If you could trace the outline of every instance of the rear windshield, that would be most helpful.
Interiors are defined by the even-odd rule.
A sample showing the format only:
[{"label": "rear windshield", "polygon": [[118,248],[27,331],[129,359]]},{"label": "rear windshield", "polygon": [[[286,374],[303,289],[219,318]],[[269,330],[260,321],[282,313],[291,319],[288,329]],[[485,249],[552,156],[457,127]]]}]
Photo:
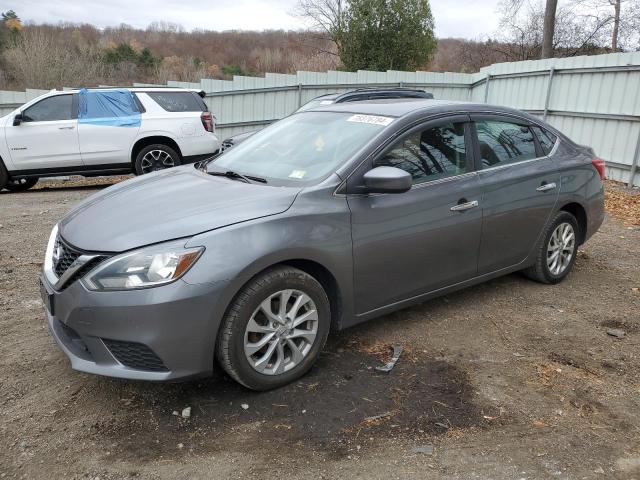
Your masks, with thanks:
[{"label": "rear windshield", "polygon": [[207,111],[207,107],[203,100],[194,92],[146,92],[148,96],[152,98],[157,103],[165,110],[171,112],[200,112]]}]

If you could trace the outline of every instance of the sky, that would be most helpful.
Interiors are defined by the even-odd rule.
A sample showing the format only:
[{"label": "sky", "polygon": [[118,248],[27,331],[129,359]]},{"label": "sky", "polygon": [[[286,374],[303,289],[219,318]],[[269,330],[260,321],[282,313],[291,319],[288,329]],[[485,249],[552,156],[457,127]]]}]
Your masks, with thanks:
[{"label": "sky", "polygon": [[[24,22],[47,23],[69,22],[78,23],[90,23],[99,27],[114,26],[124,23],[145,29],[151,22],[162,21],[180,24],[187,30],[199,29],[210,30],[229,30],[300,29],[306,26],[303,20],[293,15],[296,0],[119,0],[2,0],[0,7],[2,11],[13,9]],[[441,37],[457,37],[477,39],[494,34],[498,27],[498,17],[495,11],[499,0],[430,0],[436,24],[436,36]]]}]

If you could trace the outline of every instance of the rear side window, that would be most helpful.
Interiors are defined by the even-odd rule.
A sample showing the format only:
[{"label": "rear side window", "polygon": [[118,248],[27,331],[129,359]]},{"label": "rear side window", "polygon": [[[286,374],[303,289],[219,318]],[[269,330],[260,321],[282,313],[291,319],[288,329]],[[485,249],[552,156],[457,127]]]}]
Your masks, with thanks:
[{"label": "rear side window", "polygon": [[533,135],[529,127],[508,122],[489,120],[485,121],[476,121],[476,127],[482,162],[482,168],[489,168],[536,158],[536,153],[534,139]]},{"label": "rear side window", "polygon": [[73,111],[73,94],[66,94],[49,97],[29,107],[22,112],[23,116],[23,121],[30,122],[69,120],[77,118]]},{"label": "rear side window", "polygon": [[203,100],[194,92],[146,92],[148,96],[152,98],[157,103],[165,110],[171,112],[200,112],[207,111],[207,107]]},{"label": "rear side window", "polygon": [[538,139],[544,155],[549,155],[553,148],[557,140],[557,136],[538,126],[533,126],[532,129],[534,132]]},{"label": "rear side window", "polygon": [[414,185],[434,180],[462,174],[467,172],[467,162],[465,144],[464,123],[449,123],[412,133],[396,143],[389,152],[374,161],[374,166],[389,166],[399,168],[411,174]]}]

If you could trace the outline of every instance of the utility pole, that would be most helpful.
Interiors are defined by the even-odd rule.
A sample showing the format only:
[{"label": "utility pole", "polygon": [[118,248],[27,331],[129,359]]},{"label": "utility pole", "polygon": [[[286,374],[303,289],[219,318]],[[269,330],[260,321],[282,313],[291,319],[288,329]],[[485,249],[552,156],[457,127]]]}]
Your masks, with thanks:
[{"label": "utility pole", "polygon": [[557,7],[557,0],[546,0],[546,5],[544,19],[544,25],[542,46],[541,59],[550,58],[553,56],[553,41],[555,26],[555,19]]}]

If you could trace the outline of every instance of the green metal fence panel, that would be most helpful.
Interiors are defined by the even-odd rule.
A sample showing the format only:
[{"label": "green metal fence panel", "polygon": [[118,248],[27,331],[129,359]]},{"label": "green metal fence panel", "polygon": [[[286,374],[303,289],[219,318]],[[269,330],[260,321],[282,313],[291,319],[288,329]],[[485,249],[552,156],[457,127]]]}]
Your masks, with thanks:
[{"label": "green metal fence panel", "polygon": [[[222,138],[246,131],[262,128],[272,122],[291,114],[303,104],[320,95],[351,90],[355,88],[382,86],[399,86],[421,88],[432,93],[438,99],[505,105],[527,111],[548,121],[578,143],[591,145],[608,163],[607,171],[609,178],[640,185],[640,52],[493,64],[474,74],[455,73],[390,71],[382,72],[365,71],[351,72],[336,71],[320,72],[301,71],[294,74],[267,73],[262,77],[235,76],[232,80],[203,79],[199,82],[167,82],[168,86],[200,89],[206,93],[205,102],[217,118],[217,133]],[[0,115],[5,115],[46,91],[28,90],[24,92],[0,91]],[[148,84],[134,84],[134,86],[157,86]]]}]

